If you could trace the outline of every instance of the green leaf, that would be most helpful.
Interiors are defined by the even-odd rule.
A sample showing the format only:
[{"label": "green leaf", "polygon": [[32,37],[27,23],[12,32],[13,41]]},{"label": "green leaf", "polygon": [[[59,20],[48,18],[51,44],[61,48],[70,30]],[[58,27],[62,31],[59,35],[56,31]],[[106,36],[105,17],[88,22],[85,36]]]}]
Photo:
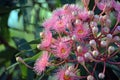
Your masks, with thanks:
[{"label": "green leaf", "polygon": [[34,54],[33,50],[32,50],[30,45],[29,44],[21,45],[22,44],[26,43],[28,42],[24,39],[19,38],[15,37],[13,38],[16,44],[16,45],[20,51],[23,51],[21,52],[25,54],[23,55],[30,57],[28,56],[33,56]]},{"label": "green leaf", "polygon": [[28,69],[25,65],[21,64],[20,65],[19,64],[20,68],[22,79],[26,80],[25,79],[27,78],[27,73]]},{"label": "green leaf", "polygon": [[119,79],[120,73],[119,75],[120,71],[119,67],[115,66],[116,65],[107,64],[108,67],[111,72],[107,72],[110,73],[108,76],[110,76],[111,73],[112,75],[111,76],[111,80],[115,79],[116,80],[117,80],[118,77]]},{"label": "green leaf", "polygon": [[27,8],[32,6],[23,6],[19,7],[15,6],[13,7],[0,7],[0,14],[2,14],[2,15],[6,13],[8,13],[12,10],[17,9]]}]

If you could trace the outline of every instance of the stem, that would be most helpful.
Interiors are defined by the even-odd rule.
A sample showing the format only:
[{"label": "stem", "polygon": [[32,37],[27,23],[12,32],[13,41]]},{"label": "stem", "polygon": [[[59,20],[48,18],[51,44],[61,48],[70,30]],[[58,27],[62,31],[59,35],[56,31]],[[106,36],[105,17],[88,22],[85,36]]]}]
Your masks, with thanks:
[{"label": "stem", "polygon": [[96,2],[92,10],[93,11],[94,11],[96,7]]},{"label": "stem", "polygon": [[75,77],[80,79],[87,78],[87,76],[75,76]]},{"label": "stem", "polygon": [[65,61],[65,60],[57,64],[52,63],[51,65],[56,66],[58,66],[66,62]]},{"label": "stem", "polygon": [[95,63],[92,74],[93,75],[95,71],[97,64],[98,63]]},{"label": "stem", "polygon": [[120,62],[114,62],[108,61],[108,63],[118,65],[120,65]]},{"label": "stem", "polygon": [[27,67],[31,69],[33,69],[33,68],[24,62],[22,63]]},{"label": "stem", "polygon": [[17,61],[23,64],[27,67],[31,69],[34,69],[26,63],[25,62],[21,57],[16,57],[16,61]]},{"label": "stem", "polygon": [[76,71],[79,65],[78,63],[74,69],[74,71]]},{"label": "stem", "polygon": [[58,31],[58,34],[61,40],[62,37],[60,33]]},{"label": "stem", "polygon": [[69,59],[64,61],[68,62],[77,62],[77,60],[71,60],[70,61]]},{"label": "stem", "polygon": [[118,19],[114,27],[111,32],[111,34],[114,32],[117,27],[117,26],[119,22]]},{"label": "stem", "polygon": [[106,67],[106,62],[104,60],[104,64],[103,73],[105,73]]},{"label": "stem", "polygon": [[[9,70],[14,67],[18,65],[20,62],[17,62],[7,68],[6,70]],[[30,59],[31,58],[27,58],[22,60],[25,62],[28,62]]]},{"label": "stem", "polygon": [[92,36],[92,39],[95,39],[92,29],[92,28],[89,24],[89,28]]},{"label": "stem", "polygon": [[91,74],[91,73],[85,65],[85,64],[82,65],[86,71],[90,74]]},{"label": "stem", "polygon": [[97,60],[92,57],[91,60],[92,60],[96,62],[103,62],[101,60]]},{"label": "stem", "polygon": [[118,49],[117,51],[108,57],[109,58],[110,58],[116,55],[119,51]]},{"label": "stem", "polygon": [[120,49],[120,43],[115,42],[115,43]]},{"label": "stem", "polygon": [[103,37],[103,36],[102,32],[97,38],[98,39]]},{"label": "stem", "polygon": [[106,6],[106,4],[103,10],[99,15],[101,15],[105,12]]}]

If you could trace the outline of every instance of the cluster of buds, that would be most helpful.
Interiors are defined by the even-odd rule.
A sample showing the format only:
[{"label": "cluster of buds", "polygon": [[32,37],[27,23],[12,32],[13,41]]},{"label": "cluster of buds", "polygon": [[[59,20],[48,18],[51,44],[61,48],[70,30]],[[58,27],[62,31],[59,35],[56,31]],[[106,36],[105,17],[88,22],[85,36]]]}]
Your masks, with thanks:
[{"label": "cluster of buds", "polygon": [[[119,53],[120,49],[120,24],[119,26],[120,20],[120,3],[115,1],[116,0],[93,0],[96,2],[95,3],[92,10],[90,10],[88,6],[90,1],[91,0],[82,0],[84,6],[83,8],[78,6],[79,5],[71,4],[67,4],[65,5],[61,8],[56,9],[53,13],[51,18],[47,19],[43,24],[44,28],[44,31],[40,33],[40,36],[42,40],[40,44],[37,45],[38,49],[43,50],[43,54],[42,55],[36,62],[34,66],[34,71],[40,74],[46,70],[46,67],[53,66],[63,66],[67,65],[67,66],[67,67],[59,69],[56,73],[57,79],[55,80],[75,80],[85,78],[88,80],[93,80],[95,79],[94,72],[98,63],[103,63],[103,71],[98,74],[98,77],[101,79],[105,78],[106,63],[111,64],[119,64],[119,62],[111,62],[110,59],[117,55]],[[88,74],[89,75],[76,75],[79,71],[81,65],[82,65]],[[113,14],[116,18],[116,24],[112,26],[111,14]],[[89,65],[89,63],[94,63],[93,71],[90,71],[86,65]],[[95,12],[97,6],[101,12],[102,13],[96,14]],[[70,62],[73,66],[68,66]],[[50,57],[54,57],[52,58],[50,60]],[[115,14],[112,13],[114,12]]]}]

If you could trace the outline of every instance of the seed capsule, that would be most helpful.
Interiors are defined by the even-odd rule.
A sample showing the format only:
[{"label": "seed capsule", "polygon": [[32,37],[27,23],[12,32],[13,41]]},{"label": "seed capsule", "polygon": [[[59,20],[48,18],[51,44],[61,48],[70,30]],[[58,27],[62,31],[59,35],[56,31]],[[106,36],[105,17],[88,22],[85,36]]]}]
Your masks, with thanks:
[{"label": "seed capsule", "polygon": [[101,43],[101,47],[106,47],[107,46],[107,42],[105,41],[101,41],[100,45]]},{"label": "seed capsule", "polygon": [[94,21],[97,21],[95,22],[99,21],[99,16],[97,15],[94,16]]},{"label": "seed capsule", "polygon": [[94,77],[92,75],[88,75],[87,78],[87,80],[94,80]]},{"label": "seed capsule", "polygon": [[103,33],[106,33],[104,34],[109,33],[110,29],[107,27],[105,27],[101,30],[103,30]]},{"label": "seed capsule", "polygon": [[84,54],[84,57],[88,59],[91,59],[92,57],[91,53],[88,52]]},{"label": "seed capsule", "polygon": [[104,79],[105,75],[104,73],[99,73],[98,77],[101,79]]},{"label": "seed capsule", "polygon": [[95,50],[96,48],[96,41],[94,40],[90,40],[89,45],[90,43],[90,47],[91,45]]},{"label": "seed capsule", "polygon": [[98,27],[93,27],[92,30],[94,36],[97,37],[98,29]]},{"label": "seed capsule", "polygon": [[81,46],[77,46],[77,50],[78,52],[82,52],[82,50],[83,50]]},{"label": "seed capsule", "polygon": [[92,53],[94,57],[98,56],[99,54],[100,53],[96,50],[95,49]]},{"label": "seed capsule", "polygon": [[108,54],[110,54],[114,52],[115,50],[116,49],[112,46],[109,46],[108,49]]}]

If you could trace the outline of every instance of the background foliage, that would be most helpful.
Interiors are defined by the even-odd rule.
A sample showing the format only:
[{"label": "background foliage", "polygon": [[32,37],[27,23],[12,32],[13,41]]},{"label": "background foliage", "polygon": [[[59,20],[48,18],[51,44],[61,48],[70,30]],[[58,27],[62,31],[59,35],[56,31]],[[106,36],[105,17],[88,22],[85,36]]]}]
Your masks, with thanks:
[{"label": "background foliage", "polygon": [[[37,50],[36,46],[40,41],[39,32],[42,31],[42,27],[41,25],[43,21],[47,18],[51,16],[52,11],[58,7],[60,7],[65,4],[68,3],[76,3],[80,5],[81,4],[80,0],[0,0],[0,80],[47,80],[46,77],[47,76],[36,76],[36,75],[33,70],[30,69],[23,65],[23,64],[16,62],[16,58],[17,56],[21,56],[24,60],[27,63],[32,66],[33,66],[35,61],[39,56],[41,52],[38,50]],[[112,71],[111,72],[111,74],[109,73],[107,74],[112,75],[113,72],[115,72],[119,77],[120,70],[114,66],[114,71],[110,70],[108,72]],[[113,76],[114,80],[117,80],[115,76],[117,75]],[[91,7],[93,3],[91,2],[90,8]],[[50,80],[54,80],[50,77],[49,78]],[[116,70],[117,70],[119,73],[116,73]],[[98,68],[99,70],[99,67]],[[49,73],[48,74],[49,76]]]}]

